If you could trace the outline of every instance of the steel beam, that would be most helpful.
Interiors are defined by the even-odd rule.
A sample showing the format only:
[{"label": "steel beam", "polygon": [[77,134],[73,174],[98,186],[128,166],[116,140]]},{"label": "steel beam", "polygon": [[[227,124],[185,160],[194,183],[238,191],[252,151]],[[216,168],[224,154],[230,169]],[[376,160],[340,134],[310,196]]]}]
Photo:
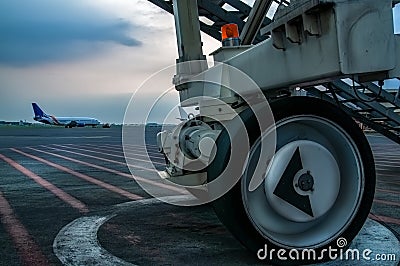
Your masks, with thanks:
[{"label": "steel beam", "polygon": [[[240,31],[245,24],[244,20],[248,17],[252,9],[251,7],[242,1],[238,0],[221,0],[217,1],[203,0],[199,0],[198,8],[200,17],[201,15],[212,21],[214,23],[212,25],[208,25],[200,21],[200,29],[204,32],[217,40],[221,40],[220,29],[221,26],[228,23],[238,23]],[[170,13],[173,14],[173,8],[172,1],[158,0],[147,0]],[[257,34],[254,40],[254,44],[258,43],[266,39],[266,37],[259,34]],[[227,11],[221,7],[225,4],[228,4],[237,9],[239,11]],[[267,17],[264,20],[263,26],[267,26],[271,22]]]},{"label": "steel beam", "polygon": [[205,58],[202,49],[202,45],[200,33],[200,27],[198,11],[197,6],[197,1],[194,0],[190,1],[185,1],[173,0],[173,8],[175,20],[175,25],[179,56],[179,62],[183,62],[197,60],[204,60]]},{"label": "steel beam", "polygon": [[256,0],[246,23],[242,31],[240,36],[241,42],[244,45],[248,45],[253,43],[265,19],[267,13],[271,6],[271,4],[275,1],[273,0]]},{"label": "steel beam", "polygon": [[[395,142],[400,144],[400,136],[389,130],[383,126],[377,123],[376,123],[362,115],[359,114],[355,111],[348,107],[343,105],[339,105],[339,107],[349,115],[353,117],[360,122],[361,122],[367,125],[372,129],[380,133]],[[338,103],[332,98],[328,96],[316,88],[311,87],[306,89],[313,95],[318,98],[325,100],[332,103],[333,104],[338,105]]]},{"label": "steel beam", "polygon": [[[390,110],[389,110],[377,102],[370,102],[364,101],[363,104],[374,110],[379,113],[384,117],[386,117],[400,125],[400,116],[394,112]],[[343,82],[340,82],[336,81],[332,83],[334,86],[350,96],[354,99],[358,99],[359,96],[367,98],[367,97],[364,93],[360,92],[359,91],[357,95],[353,88],[349,85]]]},{"label": "steel beam", "polygon": [[226,11],[217,5],[213,4],[211,1],[205,0],[198,0],[199,9],[200,8],[205,10],[214,16],[216,16],[219,20],[226,21],[230,23],[236,23],[238,26],[240,30],[242,30],[245,24],[243,20],[239,17],[238,16]]},{"label": "steel beam", "polygon": [[147,0],[150,2],[154,4],[168,12],[172,14],[173,14],[173,9],[172,5],[170,1],[169,2],[162,0]]},{"label": "steel beam", "polygon": [[396,107],[400,108],[400,103],[395,100],[395,95],[393,95],[384,89],[380,89],[378,86],[373,83],[367,83],[365,85],[369,91],[373,92],[374,95],[379,95],[379,98],[383,99],[385,101],[390,103]]}]

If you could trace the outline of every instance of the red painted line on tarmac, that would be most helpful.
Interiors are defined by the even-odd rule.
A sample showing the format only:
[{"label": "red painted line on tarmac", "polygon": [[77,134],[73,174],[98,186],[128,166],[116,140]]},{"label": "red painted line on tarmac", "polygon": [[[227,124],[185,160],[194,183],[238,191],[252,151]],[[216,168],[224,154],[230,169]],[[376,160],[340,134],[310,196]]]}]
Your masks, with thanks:
[{"label": "red painted line on tarmac", "polygon": [[383,159],[381,160],[375,160],[375,165],[378,166],[382,166],[395,167],[393,168],[399,167],[399,164],[400,160],[398,160],[394,161],[389,159]]},{"label": "red painted line on tarmac", "polygon": [[378,181],[387,183],[391,184],[400,185],[400,176],[396,176],[388,174],[383,173],[381,172],[377,172],[378,180]]},{"label": "red painted line on tarmac", "polygon": [[[128,153],[132,153],[139,152],[151,154],[152,157],[158,157],[164,158],[162,154],[158,151],[158,147],[157,149],[141,147],[129,148],[131,147],[120,146],[119,148],[115,147],[111,147],[106,144],[105,144],[101,146],[108,148],[117,149],[122,152],[123,151],[127,152]],[[92,144],[87,144],[90,145]],[[144,150],[139,150],[142,149]]]},{"label": "red painted line on tarmac", "polygon": [[382,164],[377,164],[375,165],[376,169],[381,170],[394,171],[398,171],[399,168],[400,170],[400,166],[396,165]]},{"label": "red painted line on tarmac", "polygon": [[382,173],[378,173],[378,176],[385,177],[386,176],[391,177],[395,177],[400,178],[400,174],[398,175],[390,174]]},{"label": "red painted line on tarmac", "polygon": [[[129,154],[146,158],[160,159],[164,159],[164,156],[159,153],[155,155],[149,155],[154,153],[150,152],[148,153],[150,154],[146,154],[146,151],[141,152],[143,153],[138,153],[134,151],[125,151],[125,153],[122,151],[120,151],[112,150],[113,154],[116,155],[115,153],[124,154],[126,153]],[[102,151],[107,150],[107,152],[111,152],[110,151],[109,147],[99,146],[94,147],[90,146],[87,144],[83,145],[77,145],[80,147],[85,146],[85,147],[89,146],[89,148],[98,151]],[[107,155],[110,155],[110,153],[107,153]],[[70,146],[74,146],[76,145],[72,145]],[[122,156],[117,156],[120,157]]]},{"label": "red painted line on tarmac", "polygon": [[[133,144],[123,143],[124,146],[140,147],[143,147],[143,145]],[[147,147],[151,147],[158,148],[158,146],[156,145],[148,144],[144,145]]]},{"label": "red painted line on tarmac", "polygon": [[400,191],[396,191],[383,189],[378,189],[377,187],[376,191],[387,193],[394,194],[400,194]]},{"label": "red painted line on tarmac", "polygon": [[158,155],[160,155],[160,153],[158,147],[157,148],[141,146],[134,146],[136,147],[122,145],[121,148],[122,146],[123,150],[131,152],[134,151],[138,151],[142,150],[143,152],[146,151],[146,152]]},{"label": "red painted line on tarmac", "polygon": [[129,164],[122,162],[109,159],[91,155],[81,153],[63,149],[48,147],[46,147],[53,150],[66,152],[69,153],[86,157],[91,158],[98,160],[104,161],[116,164],[119,164],[124,166],[128,166],[153,172],[158,172],[158,171],[154,169],[148,168],[143,167]]},{"label": "red painted line on tarmac", "polygon": [[400,154],[394,153],[385,153],[377,152],[373,152],[373,154],[374,158],[378,158],[383,159],[387,158],[394,159],[400,159]]},{"label": "red painted line on tarmac", "polygon": [[385,184],[400,185],[400,182],[387,181],[383,180],[378,180],[379,183]]},{"label": "red painted line on tarmac", "polygon": [[[118,164],[126,166],[130,166],[135,168],[142,169],[149,171],[157,172],[156,170],[139,166],[128,164],[122,162],[109,159],[91,155],[81,153],[63,149],[58,148],[54,148],[45,146],[47,148],[58,151],[62,151],[65,152],[82,156],[95,159]],[[389,174],[384,174],[386,175],[381,175],[384,176],[393,176]],[[148,179],[143,179],[146,180]],[[137,177],[136,175],[135,177]],[[146,182],[145,180],[144,182]]]},{"label": "red painted line on tarmac", "polygon": [[155,162],[152,161],[135,158],[122,156],[123,155],[118,155],[110,154],[102,152],[85,149],[72,147],[62,145],[54,144],[54,146],[62,147],[65,148],[69,148],[74,150],[78,150],[87,152],[99,154],[109,156],[121,158],[138,161],[155,164],[163,166],[165,165],[165,163]]},{"label": "red painted line on tarmac", "polygon": [[[119,158],[126,158],[122,155],[118,155],[106,153],[104,152],[94,151],[86,149],[85,149],[74,147],[63,145],[53,144],[53,146],[61,147],[64,148],[68,148],[70,149],[83,151],[93,153],[105,155]],[[141,160],[140,158],[139,160]]]},{"label": "red painted line on tarmac", "polygon": [[[9,158],[1,154],[0,153],[0,158],[19,171],[43,187],[48,190],[60,199],[69,205],[77,210],[82,213],[87,213],[89,210],[87,206],[83,203],[77,199],[62,190],[46,180],[32,172],[26,168]],[[13,149],[12,150],[19,152],[17,150]]]},{"label": "red painted line on tarmac", "polygon": [[129,148],[127,147],[134,149],[132,148],[138,149],[136,148],[150,150],[152,149],[156,151],[158,151],[158,146],[156,145],[149,145],[143,146],[145,145],[140,145],[130,144],[122,143],[118,145],[114,144],[105,144],[105,145],[117,147],[122,147]]},{"label": "red painted line on tarmac", "polygon": [[0,209],[1,221],[4,225],[6,230],[10,236],[24,265],[51,265],[31,236],[21,222],[19,221],[10,205],[6,199],[0,191]]},{"label": "red painted line on tarmac", "polygon": [[369,214],[369,216],[368,217],[376,221],[380,221],[381,222],[395,224],[400,225],[400,219],[398,219],[391,217],[377,215],[373,214]]},{"label": "red painted line on tarmac", "polygon": [[[147,147],[142,146],[138,145],[135,147],[130,147],[123,145],[118,145],[102,144],[103,150],[106,149],[113,149],[113,151],[117,151],[122,152],[135,154],[136,152],[140,152],[145,153],[145,152],[153,157],[157,157],[164,158],[162,154],[158,151],[158,146],[157,148]],[[84,145],[95,146],[92,144],[86,144]],[[70,144],[73,145],[75,144]]]},{"label": "red painted line on tarmac", "polygon": [[129,192],[120,188],[116,187],[112,185],[96,179],[87,175],[80,173],[66,167],[57,164],[36,156],[20,151],[16,149],[10,149],[28,157],[46,164],[55,168],[59,170],[70,174],[77,177],[94,184],[123,196],[132,200],[137,200],[142,199],[144,198],[140,196]]},{"label": "red painted line on tarmac", "polygon": [[[103,147],[106,147],[108,149],[112,149],[116,151],[122,151],[123,147],[121,143],[121,145],[118,145],[106,144],[105,143],[100,145]],[[84,144],[90,146],[96,146],[93,144],[87,143],[89,144]]]},{"label": "red painted line on tarmac", "polygon": [[83,147],[90,148],[96,150],[103,150],[101,151],[107,150],[107,152],[112,152],[121,154],[122,153],[123,155],[123,150],[120,148],[113,147],[107,146],[103,144],[101,145],[86,144],[80,145],[72,144],[67,146],[76,146],[80,147],[85,146]]},{"label": "red painted line on tarmac", "polygon": [[[101,145],[105,146],[116,149],[121,150],[122,150],[123,145],[122,143],[118,145],[114,144],[103,144]],[[143,146],[139,146],[138,148],[144,148]]]},{"label": "red painted line on tarmac", "polygon": [[151,180],[136,176],[133,177],[132,175],[125,173],[112,169],[86,162],[69,157],[58,154],[53,153],[33,148],[28,148],[30,149],[39,152],[54,156],[60,158],[70,161],[74,162],[91,167],[101,170],[105,171],[125,177],[143,182],[156,186],[177,192],[185,194],[187,194],[187,191],[170,185],[165,184]]},{"label": "red painted line on tarmac", "polygon": [[374,202],[377,203],[381,204],[395,206],[399,206],[400,208],[400,203],[396,202],[382,200],[376,199],[374,199]]},{"label": "red painted line on tarmac", "polygon": [[400,182],[395,182],[385,181],[381,181],[383,182],[379,182],[381,183],[390,185],[399,186],[400,186]]}]

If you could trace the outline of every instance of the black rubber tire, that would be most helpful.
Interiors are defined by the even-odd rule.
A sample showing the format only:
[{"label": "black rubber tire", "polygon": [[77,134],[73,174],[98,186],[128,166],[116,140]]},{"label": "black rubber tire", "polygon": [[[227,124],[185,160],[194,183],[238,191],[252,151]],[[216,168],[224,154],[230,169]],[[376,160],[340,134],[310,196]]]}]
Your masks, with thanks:
[{"label": "black rubber tire", "polygon": [[[364,193],[362,197],[360,208],[348,227],[339,237],[343,237],[349,242],[353,240],[360,230],[367,219],[374,197],[376,176],[374,160],[370,146],[364,134],[357,125],[354,120],[337,107],[325,101],[316,98],[306,97],[289,97],[274,101],[270,104],[276,122],[292,116],[303,115],[313,115],[325,118],[335,123],[347,132],[357,146],[360,153],[364,170],[365,180]],[[254,227],[249,219],[242,202],[241,182],[238,182],[230,191],[220,198],[213,202],[213,207],[219,219],[241,243],[255,255],[260,248],[267,244],[268,250],[281,248],[262,236]],[[217,140],[218,151],[214,160],[208,168],[208,181],[210,182],[220,175],[225,168],[230,157],[230,142],[225,130]],[[260,135],[256,118],[250,110],[246,110],[240,114],[248,133],[250,144],[254,143]],[[293,261],[289,260],[283,261],[275,257],[270,261],[265,262],[282,265],[305,264],[315,263],[330,260],[326,255],[323,259],[315,261]],[[336,247],[334,240],[324,246],[315,250],[318,252],[329,246]]]}]

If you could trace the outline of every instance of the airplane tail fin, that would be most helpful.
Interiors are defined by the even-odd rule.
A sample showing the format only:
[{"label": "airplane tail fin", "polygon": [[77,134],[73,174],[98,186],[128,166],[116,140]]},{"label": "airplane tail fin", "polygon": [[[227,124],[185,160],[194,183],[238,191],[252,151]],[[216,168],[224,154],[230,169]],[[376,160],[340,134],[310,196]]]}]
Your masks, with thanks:
[{"label": "airplane tail fin", "polygon": [[35,103],[32,103],[32,106],[34,111],[35,117],[41,117],[45,116],[45,114],[41,108]]},{"label": "airplane tail fin", "polygon": [[186,111],[180,106],[178,106],[179,111],[180,115],[180,120],[184,121],[187,120],[188,120],[188,115]]}]

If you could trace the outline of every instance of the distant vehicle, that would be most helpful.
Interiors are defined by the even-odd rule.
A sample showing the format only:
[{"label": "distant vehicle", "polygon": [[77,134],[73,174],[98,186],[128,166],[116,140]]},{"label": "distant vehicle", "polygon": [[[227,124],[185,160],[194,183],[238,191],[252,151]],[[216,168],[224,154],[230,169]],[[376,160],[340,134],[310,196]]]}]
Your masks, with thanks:
[{"label": "distant vehicle", "polygon": [[161,125],[157,123],[151,122],[150,122],[146,124],[146,127],[160,127]]},{"label": "distant vehicle", "polygon": [[32,105],[34,112],[35,117],[33,119],[36,121],[46,124],[61,126],[65,126],[66,128],[79,127],[90,126],[94,127],[100,124],[100,122],[98,119],[85,117],[54,117],[56,116],[46,114],[38,105],[37,103],[32,103]]}]

